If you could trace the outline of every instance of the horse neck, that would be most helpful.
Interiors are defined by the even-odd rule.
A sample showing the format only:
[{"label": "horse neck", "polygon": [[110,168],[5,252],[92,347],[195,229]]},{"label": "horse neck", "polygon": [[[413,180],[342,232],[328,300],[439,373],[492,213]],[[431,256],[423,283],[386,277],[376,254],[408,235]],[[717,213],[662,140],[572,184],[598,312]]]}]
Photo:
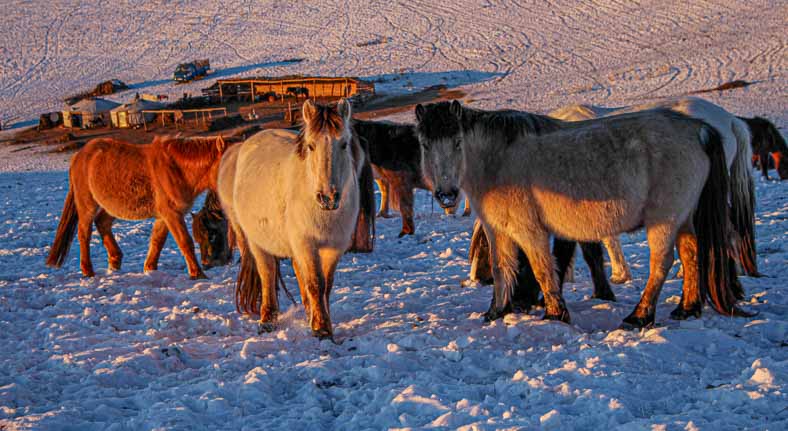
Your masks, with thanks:
[{"label": "horse neck", "polygon": [[505,143],[501,142],[493,137],[483,136],[479,136],[476,131],[472,130],[469,137],[466,133],[465,145],[463,149],[463,161],[464,166],[462,178],[460,180],[462,188],[468,192],[481,191],[482,186],[488,183],[490,179],[497,177],[496,173],[503,160],[502,157]]},{"label": "horse neck", "polygon": [[176,161],[182,173],[187,186],[191,189],[194,197],[207,190],[216,190],[216,170],[213,168],[216,161],[206,162],[207,163],[180,162]]}]

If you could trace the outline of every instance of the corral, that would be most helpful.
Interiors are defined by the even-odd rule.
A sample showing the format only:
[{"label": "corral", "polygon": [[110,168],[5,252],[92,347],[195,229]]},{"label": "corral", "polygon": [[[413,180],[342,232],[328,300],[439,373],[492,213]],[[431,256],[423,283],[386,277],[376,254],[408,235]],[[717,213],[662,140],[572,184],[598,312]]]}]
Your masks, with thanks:
[{"label": "corral", "polygon": [[218,98],[219,103],[223,103],[226,99],[247,100],[255,102],[262,101],[273,102],[277,100],[283,101],[288,96],[298,99],[305,98],[333,98],[350,97],[360,94],[374,94],[374,84],[360,79],[348,77],[312,77],[291,76],[279,78],[270,78],[262,77],[223,79],[217,80],[213,86],[203,90],[203,94],[212,98]]}]

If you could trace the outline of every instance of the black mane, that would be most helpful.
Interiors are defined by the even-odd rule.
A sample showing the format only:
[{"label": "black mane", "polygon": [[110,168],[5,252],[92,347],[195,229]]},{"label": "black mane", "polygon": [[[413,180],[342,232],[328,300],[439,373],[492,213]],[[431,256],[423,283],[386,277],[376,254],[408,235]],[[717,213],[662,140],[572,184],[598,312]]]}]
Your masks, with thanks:
[{"label": "black mane", "polygon": [[541,115],[520,111],[511,110],[485,111],[462,107],[461,122],[452,110],[452,102],[439,102],[423,106],[423,113],[417,127],[418,133],[427,139],[434,140],[458,135],[462,126],[463,133],[475,129],[489,135],[497,135],[502,134],[507,145],[524,135],[533,135],[537,136],[557,130],[560,126],[560,121]]}]

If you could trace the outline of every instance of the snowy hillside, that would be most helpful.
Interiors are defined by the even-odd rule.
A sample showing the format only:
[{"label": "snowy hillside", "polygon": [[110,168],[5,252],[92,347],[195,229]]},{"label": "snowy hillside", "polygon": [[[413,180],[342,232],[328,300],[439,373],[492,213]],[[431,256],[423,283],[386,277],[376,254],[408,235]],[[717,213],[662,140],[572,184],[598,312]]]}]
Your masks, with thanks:
[{"label": "snowy hillside", "polygon": [[[279,331],[258,336],[254,321],[235,312],[232,296],[237,266],[207,270],[209,281],[190,281],[173,240],[167,242],[158,273],[141,272],[152,222],[117,222],[114,231],[125,254],[123,271],[106,274],[106,255],[95,233],[91,250],[98,276],[87,280],[79,275],[76,244],[61,271],[44,267],[67,188],[67,157],[0,145],[0,429],[138,430],[143,429],[458,429],[780,430],[788,428],[788,182],[766,181],[757,174],[757,243],[762,279],[742,278],[748,310],[760,313],[754,319],[726,319],[707,307],[699,320],[676,322],[667,317],[680,295],[681,279],[667,281],[657,312],[657,328],[640,332],[617,330],[620,320],[634,308],[647,277],[648,253],[643,233],[622,237],[635,280],[614,288],[619,303],[590,300],[592,289],[587,267],[579,263],[577,281],[565,287],[573,325],[541,321],[541,309],[485,325],[481,317],[490,301],[491,287],[460,286],[468,272],[467,251],[472,219],[444,216],[426,193],[418,194],[417,235],[399,240],[400,219],[379,220],[376,249],[372,254],[344,256],[336,277],[331,306],[337,344],[312,338],[301,307],[286,303]],[[363,1],[247,2],[197,0],[177,2],[129,2],[6,1],[0,17],[0,119],[23,125],[45,111],[61,108],[62,97],[115,77],[134,85],[133,91],[178,94],[207,86],[211,80],[175,87],[169,79],[177,62],[209,57],[217,75],[348,74],[377,80],[378,92],[409,92],[439,83],[462,88],[472,106],[545,111],[577,101],[619,106],[711,88],[738,78],[755,83],[747,88],[702,95],[740,115],[767,115],[780,126],[788,126],[788,3],[779,1],[657,1],[642,5],[618,1],[367,2]],[[298,292],[291,267],[284,265],[284,275],[290,290]],[[289,58],[304,58],[298,65],[279,63]]]}]

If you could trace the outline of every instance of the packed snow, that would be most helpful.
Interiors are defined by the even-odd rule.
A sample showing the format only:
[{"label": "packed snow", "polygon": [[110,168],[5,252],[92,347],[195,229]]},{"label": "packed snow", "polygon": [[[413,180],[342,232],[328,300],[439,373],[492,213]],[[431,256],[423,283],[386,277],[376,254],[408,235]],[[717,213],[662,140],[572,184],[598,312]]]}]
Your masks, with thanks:
[{"label": "packed snow", "polygon": [[[759,313],[755,318],[725,318],[707,307],[701,319],[677,322],[667,316],[679,299],[681,280],[672,276],[663,288],[655,329],[628,332],[617,327],[638,301],[648,271],[648,250],[643,233],[623,236],[623,247],[633,271],[633,282],[614,287],[618,303],[594,300],[588,268],[579,262],[575,282],[564,286],[573,324],[541,321],[542,309],[484,324],[482,314],[490,303],[491,287],[465,283],[472,218],[444,215],[426,192],[417,193],[417,235],[398,239],[400,219],[379,219],[376,247],[372,254],[347,254],[340,264],[331,298],[336,343],[311,337],[301,305],[292,306],[282,294],[283,314],[276,332],[259,335],[253,318],[237,314],[232,300],[237,265],[207,270],[209,280],[189,281],[181,255],[170,238],[156,273],[141,272],[152,222],[116,222],[114,232],[125,254],[123,271],[106,273],[106,255],[96,233],[91,243],[97,277],[80,277],[76,242],[62,270],[44,267],[67,189],[67,155],[2,144],[0,154],[0,429],[138,430],[143,429],[460,429],[779,430],[788,428],[788,247],[788,184],[755,176],[757,193],[757,245],[763,278],[741,278],[746,292],[744,308]],[[200,0],[191,2],[6,2],[0,18],[0,116],[6,124],[26,125],[41,112],[62,108],[62,97],[116,77],[135,87],[115,97],[123,101],[136,91],[177,94],[210,85],[211,80],[175,87],[169,80],[177,62],[210,57],[216,76],[302,73],[355,75],[376,80],[379,92],[403,93],[438,84],[461,88],[471,106],[545,111],[576,102],[620,106],[711,88],[738,78],[755,83],[747,88],[702,95],[739,115],[765,115],[781,126],[788,124],[787,3],[778,1],[661,1],[645,4],[611,1],[368,2],[364,1],[246,2]],[[283,264],[285,281],[298,300],[296,279],[288,263]],[[413,122],[409,112],[395,119]]]}]

